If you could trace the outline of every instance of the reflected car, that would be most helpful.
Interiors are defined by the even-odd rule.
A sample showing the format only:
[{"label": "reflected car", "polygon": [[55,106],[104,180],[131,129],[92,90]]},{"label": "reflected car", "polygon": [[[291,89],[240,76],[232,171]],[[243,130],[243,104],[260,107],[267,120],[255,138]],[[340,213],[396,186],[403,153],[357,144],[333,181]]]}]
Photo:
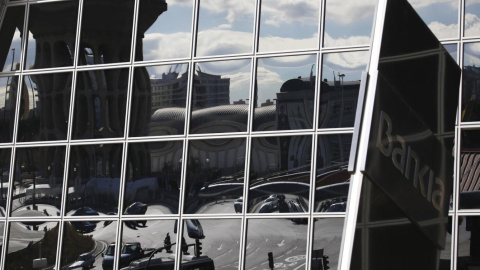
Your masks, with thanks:
[{"label": "reflected car", "polygon": [[346,202],[343,202],[339,203],[335,203],[329,206],[327,210],[324,212],[345,212],[346,210]]},{"label": "reflected car", "polygon": [[143,251],[139,242],[130,242],[132,243],[127,243],[123,245],[121,252],[120,263],[120,267],[123,267],[127,266],[133,261],[140,259],[144,257],[144,255]]},{"label": "reflected car", "polygon": [[[204,232],[203,234],[203,229],[198,219],[189,219],[185,220],[185,228],[186,226],[188,236],[193,239],[204,239],[205,237]],[[177,233],[177,221],[176,219],[174,226],[174,233]]]},{"label": "reflected car", "polygon": [[[148,208],[148,205],[140,202],[135,202],[129,206],[125,209],[124,215],[144,215],[146,212]],[[145,227],[147,222],[146,220],[141,220],[143,221],[136,221],[137,225],[141,225],[140,224],[144,227]]]},{"label": "reflected car", "polygon": [[86,221],[70,221],[71,225],[79,232],[84,233],[88,233],[94,231],[96,228],[96,224]]},{"label": "reflected car", "polygon": [[72,215],[73,216],[99,216],[99,213],[91,208],[87,206],[85,206],[76,210]]},{"label": "reflected car", "polygon": [[90,253],[84,253],[80,255],[74,263],[70,265],[67,269],[85,269],[92,268],[95,261],[95,257]]},{"label": "reflected car", "polygon": [[111,243],[104,254],[102,253],[103,260],[102,261],[102,269],[106,270],[110,270],[113,269],[114,259],[115,247],[115,243]]},{"label": "reflected car", "polygon": [[[146,267],[147,263],[149,264],[148,270],[174,270],[174,262],[175,255],[173,254],[166,258],[152,258],[149,263],[147,262],[150,260],[147,258],[143,259],[134,261],[127,267],[120,270],[142,270],[147,269]],[[180,270],[215,270],[214,261],[207,256],[202,256],[198,257],[192,256],[182,256],[182,262],[180,265]]]},{"label": "reflected car", "polygon": [[244,196],[240,197],[234,201],[234,208],[236,213],[242,213],[243,201],[243,197]]}]

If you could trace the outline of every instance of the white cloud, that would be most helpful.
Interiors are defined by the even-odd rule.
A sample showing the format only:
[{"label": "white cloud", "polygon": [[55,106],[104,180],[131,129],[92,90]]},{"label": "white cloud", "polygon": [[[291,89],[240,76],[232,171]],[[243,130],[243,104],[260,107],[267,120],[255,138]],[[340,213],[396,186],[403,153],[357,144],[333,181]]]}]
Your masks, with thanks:
[{"label": "white cloud", "polygon": [[480,43],[470,43],[465,45],[464,50],[464,64],[465,66],[470,65],[480,66]]},{"label": "white cloud", "polygon": [[201,9],[205,9],[213,13],[219,14],[226,13],[226,18],[229,23],[231,23],[237,20],[241,17],[247,15],[253,15],[255,10],[255,1],[249,0],[233,0],[228,1],[222,0],[202,0],[200,6]]},{"label": "white cloud", "polygon": [[355,36],[336,38],[332,38],[329,34],[325,32],[324,37],[324,45],[328,47],[350,46],[355,45],[366,45],[370,43],[370,36]]},{"label": "white cloud", "polygon": [[480,4],[480,0],[467,0],[469,1],[465,1],[465,5],[468,6],[475,4]]},{"label": "white cloud", "polygon": [[334,0],[327,1],[326,8],[326,19],[335,23],[345,25],[352,24],[361,20],[369,18],[373,18],[375,10],[376,0],[344,0],[340,1]]},{"label": "white cloud", "polygon": [[277,26],[277,27],[283,24],[288,24],[294,22],[298,22],[302,24],[309,25],[317,25],[319,18],[319,1],[303,0],[264,0],[261,7],[262,17],[265,18],[265,23],[270,25]]},{"label": "white cloud", "polygon": [[477,15],[469,13],[466,13],[465,16],[465,35],[468,36],[476,36],[480,35],[480,18],[477,17]]},{"label": "white cloud", "polygon": [[450,5],[454,8],[458,9],[458,0],[408,0],[408,1],[415,9],[419,9],[427,7],[435,4],[446,3],[450,3]]},{"label": "white cloud", "polygon": [[188,57],[189,55],[191,43],[191,38],[190,33],[186,32],[177,32],[179,33],[167,34],[162,34],[158,33],[146,34],[144,40],[143,38],[144,58],[145,60],[158,59],[166,59],[181,58]]},{"label": "white cloud", "polygon": [[340,72],[357,71],[365,68],[366,64],[368,63],[369,53],[365,51],[360,52],[356,52],[336,53],[326,54],[324,60],[323,64],[327,66],[331,69]]},{"label": "white cloud", "polygon": [[286,80],[283,80],[279,74],[275,72],[259,66],[257,69],[257,84],[261,85],[264,84],[281,84]]},{"label": "white cloud", "polygon": [[272,51],[290,50],[307,49],[312,49],[317,47],[318,41],[318,37],[316,32],[312,37],[299,39],[291,38],[279,37],[271,36],[261,37],[259,43],[259,49],[261,52]]},{"label": "white cloud", "polygon": [[216,29],[209,29],[211,30],[200,31],[197,40],[197,55],[201,56],[216,55],[234,54],[245,53],[250,53],[252,50],[253,38],[253,34],[245,32]]},{"label": "white cloud", "polygon": [[428,26],[437,37],[438,39],[449,38],[457,37],[458,35],[458,26],[459,25],[455,24],[446,25],[440,22],[434,21],[428,25]]},{"label": "white cloud", "polygon": [[189,6],[193,6],[193,1],[191,0],[166,0],[167,4],[167,7],[171,5],[173,6],[174,5]]}]

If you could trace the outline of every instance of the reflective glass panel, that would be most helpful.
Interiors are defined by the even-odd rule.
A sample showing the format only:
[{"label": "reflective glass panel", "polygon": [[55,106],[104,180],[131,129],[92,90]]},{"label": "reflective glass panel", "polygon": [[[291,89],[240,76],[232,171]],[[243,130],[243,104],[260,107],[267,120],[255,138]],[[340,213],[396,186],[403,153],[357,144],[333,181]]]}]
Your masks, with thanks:
[{"label": "reflective glass panel", "polygon": [[268,58],[262,58],[258,60],[256,79],[255,106],[254,110],[253,131],[259,131],[282,130],[308,129],[312,129],[313,118],[316,72],[316,55],[303,55],[301,56],[295,56]]},{"label": "reflective glass panel", "polygon": [[310,185],[312,145],[312,136],[279,136],[277,137],[260,137],[252,138],[251,158],[248,203],[248,213],[299,213],[308,212]]},{"label": "reflective glass panel", "polygon": [[352,140],[352,134],[340,134],[336,135],[322,135],[318,136],[317,147],[317,157],[315,187],[315,212],[345,212],[350,180],[350,174],[347,170]]},{"label": "reflective glass panel", "polygon": [[369,53],[364,51],[352,52],[324,54],[323,59],[320,91],[319,128],[330,128],[353,127],[354,123],[361,77],[362,72],[366,71],[366,67],[368,62]]},{"label": "reflective glass panel", "polygon": [[137,35],[135,61],[143,61],[179,58],[185,58],[190,56],[192,16],[193,1],[189,0],[186,1],[178,0],[158,1],[140,0],[139,13],[137,28]]},{"label": "reflective glass panel", "polygon": [[71,1],[51,3],[35,4],[30,5],[29,14],[28,38],[25,65],[25,69],[31,69],[72,66],[74,57],[77,22],[78,0],[76,1]]},{"label": "reflective glass panel", "polygon": [[[47,268],[51,269],[55,266],[58,238],[59,222],[53,222],[37,221],[35,222],[11,222],[9,229],[7,252],[5,264],[5,269],[40,269]],[[33,267],[35,265],[38,267]]]},{"label": "reflective glass panel", "polygon": [[459,32],[458,21],[458,17],[459,1],[455,0],[435,0],[431,1],[413,0],[408,0],[415,10],[429,27],[431,31],[435,34],[438,39],[453,38],[458,38]]},{"label": "reflective glass panel", "polygon": [[106,269],[113,264],[115,246],[117,223],[116,221],[87,221],[72,221],[64,222],[63,239],[60,263],[61,269],[102,269]]},{"label": "reflective glass panel", "polygon": [[457,253],[457,269],[474,269],[480,267],[480,244],[476,241],[480,241],[480,237],[476,235],[480,233],[480,216],[458,216],[458,233],[457,246],[458,244]]},{"label": "reflective glass panel", "polygon": [[81,216],[97,216],[107,214],[118,214],[118,205],[120,182],[121,165],[123,152],[123,148],[122,144],[101,144],[99,145],[85,145],[71,146],[68,173],[68,192],[66,206],[66,215]]},{"label": "reflective glass panel", "polygon": [[306,253],[307,231],[308,224],[300,225],[295,224],[289,219],[249,219],[246,242],[245,259],[245,269],[269,269],[268,257],[268,253],[272,253],[274,269],[292,269],[301,270],[306,269],[305,265],[306,261]]},{"label": "reflective glass panel", "polygon": [[134,10],[134,0],[117,0],[114,5],[110,0],[85,0],[84,2],[79,55],[79,65],[91,65],[112,63],[125,62],[130,61],[131,45]]},{"label": "reflective glass panel", "polygon": [[[194,246],[186,247],[182,250],[182,259],[181,266],[185,269],[216,269],[235,270],[239,269],[240,235],[241,223],[241,219],[189,219],[184,221],[182,242],[183,240],[186,245],[195,244]],[[193,256],[197,257],[197,255],[201,255],[201,259],[193,260],[187,260]]]},{"label": "reflective glass panel", "polygon": [[459,195],[459,209],[465,209],[480,208],[480,179],[478,175],[480,172],[480,167],[477,165],[480,161],[480,155],[479,151],[480,147],[480,130],[463,130],[461,134],[460,172]]},{"label": "reflective glass panel", "polygon": [[15,157],[13,199],[11,203],[11,216],[18,217],[59,216],[62,196],[64,168],[65,162],[65,146],[40,147],[18,148],[16,150]]},{"label": "reflective glass panel", "polygon": [[57,73],[51,74],[24,76],[21,104],[21,111],[19,117],[19,121],[17,135],[17,141],[21,142],[34,141],[66,140],[69,116],[71,93],[72,77],[72,73]]},{"label": "reflective glass panel", "polygon": [[202,214],[229,213],[242,213],[245,159],[246,140],[241,138],[236,139],[194,140],[189,141],[188,158],[185,193],[184,213],[189,214],[197,213]]},{"label": "reflective glass panel", "polygon": [[255,7],[255,0],[227,0],[220,3],[214,0],[202,0],[200,3],[197,41],[196,48],[196,56],[205,56],[230,54],[251,53],[253,42],[253,27]]},{"label": "reflective glass panel", "polygon": [[25,13],[25,6],[15,6],[7,8],[4,18],[2,22],[2,27],[0,31],[0,64],[2,67],[2,71],[11,71],[20,69],[20,60],[23,35],[23,29]]},{"label": "reflective glass panel", "polygon": [[[0,77],[0,126],[3,128],[0,128],[0,143],[5,143],[12,142],[13,138],[13,134],[16,106],[16,101],[19,78],[17,75],[13,77]],[[21,92],[27,95],[24,91]]]},{"label": "reflective glass panel", "polygon": [[[344,222],[344,218],[318,218],[320,219],[315,219],[312,256],[311,269],[322,269],[320,265],[328,266],[331,269],[337,269],[342,238]],[[325,267],[324,269],[329,269]]]},{"label": "reflective glass panel", "polygon": [[163,141],[161,142],[137,143],[130,143],[128,147],[128,153],[127,170],[125,178],[124,207],[123,214],[128,215],[141,215],[178,214],[179,197],[183,151],[183,141]]},{"label": "reflective glass panel", "polygon": [[[5,210],[6,212],[6,205],[8,193],[9,185],[9,173],[11,164],[10,164],[12,148],[0,148],[0,218],[5,217],[6,215]],[[0,231],[2,231],[1,228]]]},{"label": "reflective glass panel", "polygon": [[464,32],[464,36],[480,36],[480,4],[478,1],[472,0],[465,0],[465,11]]},{"label": "reflective glass panel", "polygon": [[236,132],[242,132],[247,130],[248,110],[248,102],[250,90],[251,66],[251,59],[246,60],[239,60],[196,63],[192,95],[192,114],[190,122],[190,134],[213,133]]},{"label": "reflective glass panel", "polygon": [[344,1],[326,0],[325,15],[325,20],[323,46],[328,47],[350,46],[359,45],[369,45],[373,21],[375,10],[376,0],[350,0]]},{"label": "reflective glass panel", "polygon": [[129,68],[119,69],[95,70],[78,72],[76,85],[74,117],[73,121],[72,134],[72,139],[112,138],[124,136],[125,121],[126,115],[126,105],[128,82]]},{"label": "reflective glass panel", "polygon": [[138,67],[134,69],[134,77],[131,110],[130,129],[129,133],[131,137],[146,136],[176,135],[184,133],[186,104],[188,85],[188,64],[173,65]]},{"label": "reflective glass panel", "polygon": [[300,0],[293,1],[287,0],[263,0],[261,3],[260,27],[258,51],[262,52],[290,50],[313,49],[318,47],[318,38],[320,1]]},{"label": "reflective glass panel", "polygon": [[443,45],[445,48],[456,62],[458,63],[458,48],[457,44],[445,44]]},{"label": "reflective glass panel", "polygon": [[461,103],[462,112],[461,116],[463,122],[476,121],[480,121],[480,86],[479,82],[480,78],[480,43],[466,43],[464,46],[464,57],[462,79],[462,105]]},{"label": "reflective glass panel", "polygon": [[446,240],[445,247],[444,249],[440,251],[440,259],[439,270],[450,270],[451,261],[452,255],[452,229],[453,225],[451,221],[452,221],[452,217],[450,215],[449,220],[449,221],[447,225]]}]

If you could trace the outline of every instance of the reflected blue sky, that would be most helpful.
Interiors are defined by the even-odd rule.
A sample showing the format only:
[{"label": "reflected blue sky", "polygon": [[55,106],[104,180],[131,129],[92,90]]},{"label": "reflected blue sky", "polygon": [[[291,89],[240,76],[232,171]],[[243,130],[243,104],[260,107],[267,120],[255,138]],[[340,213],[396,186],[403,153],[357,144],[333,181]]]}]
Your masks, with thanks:
[{"label": "reflected blue sky", "polygon": [[476,0],[466,0],[465,3],[465,26],[464,24],[465,30],[464,35],[467,36],[480,36],[480,2]]},{"label": "reflected blue sky", "polygon": [[322,80],[326,79],[329,81],[334,81],[334,75],[336,80],[339,80],[338,73],[345,74],[344,80],[347,81],[356,80],[360,80],[362,72],[366,70],[369,55],[368,51],[360,51],[358,52],[332,53],[323,55],[321,76]]},{"label": "reflected blue sky", "polygon": [[421,0],[408,0],[424,21],[439,39],[450,38],[454,38],[458,37],[458,16],[459,0],[427,0],[429,1]]}]

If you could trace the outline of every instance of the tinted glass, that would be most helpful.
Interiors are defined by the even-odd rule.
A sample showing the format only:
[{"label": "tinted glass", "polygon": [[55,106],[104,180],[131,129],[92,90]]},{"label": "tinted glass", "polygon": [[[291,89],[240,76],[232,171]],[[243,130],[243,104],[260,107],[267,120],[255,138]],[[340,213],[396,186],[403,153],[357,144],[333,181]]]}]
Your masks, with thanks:
[{"label": "tinted glass", "polygon": [[445,48],[456,62],[458,63],[458,48],[457,44],[445,44],[443,45]]},{"label": "tinted glass", "polygon": [[134,0],[120,0],[113,6],[109,0],[86,0],[84,2],[79,57],[79,65],[91,65],[124,62],[130,61],[131,45],[133,23],[134,7]]},{"label": "tinted glass", "polygon": [[304,56],[297,56],[266,58],[258,59],[256,82],[255,103],[253,129],[255,131],[312,129],[314,103],[316,72],[316,55],[306,55]]},{"label": "tinted glass", "polygon": [[476,121],[480,121],[480,91],[479,86],[480,74],[480,43],[466,43],[464,46],[464,55],[462,79],[462,105],[461,103],[462,112],[461,116],[463,122]]},{"label": "tinted glass", "polygon": [[[314,231],[311,269],[323,269],[321,268],[315,268],[322,264],[327,266],[331,269],[337,269],[342,238],[344,222],[344,218],[320,218],[315,220]],[[325,267],[324,269],[329,269]]]},{"label": "tinted glass", "polygon": [[22,36],[24,22],[25,10],[25,6],[15,6],[8,8],[3,19],[2,26],[0,33],[0,64],[2,67],[2,71],[11,71],[20,69],[20,60],[23,35]]},{"label": "tinted glass", "polygon": [[408,0],[415,10],[420,16],[430,29],[436,36],[438,39],[453,38],[458,38],[459,34],[458,20],[458,16],[459,2],[456,0],[436,0],[430,1],[412,0]]},{"label": "tinted glass", "polygon": [[126,103],[128,82],[129,70],[126,68],[122,69],[117,69],[97,70],[78,72],[76,85],[74,117],[73,121],[72,134],[73,139],[111,138],[124,136],[125,121],[126,115]]},{"label": "tinted glass", "polygon": [[69,269],[76,269],[75,266],[81,269],[101,269],[103,264],[104,269],[108,269],[108,266],[112,265],[113,261],[113,255],[109,252],[114,251],[116,236],[117,222],[104,220],[100,221],[91,221],[68,221],[64,222],[63,237],[60,265],[62,269]]},{"label": "tinted glass", "polygon": [[0,143],[12,142],[14,121],[15,118],[17,90],[19,81],[19,76],[13,77],[0,77],[0,126],[2,127],[0,130]]},{"label": "tinted glass", "polygon": [[317,147],[317,155],[315,189],[315,212],[345,212],[350,180],[350,174],[347,170],[352,140],[352,134],[341,134],[337,135],[322,135],[318,136]]},{"label": "tinted glass", "polygon": [[57,146],[53,147],[41,147],[17,148],[15,156],[15,161],[14,182],[19,184],[14,186],[13,193],[17,199],[13,200],[11,206],[12,211],[10,216],[18,216],[22,217],[27,216],[59,216],[62,196],[63,179],[65,159],[65,146]]},{"label": "tinted glass", "polygon": [[479,1],[469,0],[465,0],[465,11],[464,32],[464,36],[480,36],[479,20],[480,14],[480,3],[477,2]]},{"label": "tinted glass", "polygon": [[183,153],[183,141],[166,141],[164,142],[136,143],[129,143],[128,152],[127,170],[125,178],[124,207],[123,213],[126,215],[140,215],[177,214],[178,212],[180,183]]},{"label": "tinted glass", "polygon": [[122,156],[122,144],[103,144],[99,145],[85,145],[71,146],[68,173],[68,192],[66,206],[66,214],[76,216],[99,216],[111,212],[118,213],[118,205]]},{"label": "tinted glass", "polygon": [[346,1],[326,0],[325,13],[325,24],[323,46],[328,47],[350,46],[359,45],[369,45],[373,21],[375,10],[376,0],[352,0]]},{"label": "tinted glass", "polygon": [[252,138],[249,190],[248,200],[248,212],[253,213],[299,213],[308,212],[310,186],[312,142],[311,136],[280,136],[278,137],[262,137]]},{"label": "tinted glass", "polygon": [[457,269],[474,269],[479,266],[478,261],[480,259],[480,255],[479,246],[477,240],[477,234],[480,230],[480,216],[458,216],[458,238],[457,242],[458,246],[457,257]]},{"label": "tinted glass", "polygon": [[144,61],[177,58],[184,58],[189,57],[190,53],[191,39],[192,15],[193,1],[189,0],[185,1],[180,0],[156,1],[141,0],[139,6],[139,11],[137,29],[135,61]]},{"label": "tinted glass", "polygon": [[179,64],[175,65],[154,66],[146,67],[136,67],[134,73],[133,92],[132,96],[131,111],[130,129],[129,133],[131,137],[147,136],[175,135],[184,133],[185,119],[186,101],[188,86],[188,64]]},{"label": "tinted glass", "polygon": [[243,196],[246,139],[239,139],[193,140],[189,142],[187,171],[186,178],[185,196],[184,213],[190,214],[197,213],[205,214],[224,213],[242,213],[242,204],[236,201]]},{"label": "tinted glass", "polygon": [[324,54],[323,59],[320,91],[319,128],[330,128],[353,127],[354,123],[361,77],[362,72],[366,70],[366,66],[368,62],[368,52],[363,51],[359,52],[351,52]]},{"label": "tinted glass", "polygon": [[49,74],[24,76],[21,104],[21,111],[19,117],[17,139],[20,142],[35,141],[66,140],[69,116],[72,79],[72,73],[58,73],[54,74]]},{"label": "tinted glass", "polygon": [[78,0],[76,1],[71,1],[30,5],[29,14],[28,38],[25,65],[25,69],[31,69],[72,66],[74,57],[77,22]]},{"label": "tinted glass", "polygon": [[255,7],[255,0],[228,0],[224,1],[220,4],[213,0],[202,0],[200,3],[198,28],[196,56],[222,55],[228,54],[251,53],[253,41],[253,27]]},{"label": "tinted glass", "polygon": [[306,269],[305,265],[306,261],[306,253],[307,231],[308,224],[298,225],[293,222],[289,219],[249,219],[246,242],[245,259],[245,269],[252,269],[253,267],[261,265],[263,268],[268,269],[268,252],[272,253],[274,268],[283,269],[298,269],[296,270]]},{"label": "tinted glass", "polygon": [[192,101],[192,114],[190,122],[190,133],[194,134],[209,133],[240,132],[247,130],[248,110],[248,102],[250,91],[251,60],[236,60],[216,62],[211,62],[197,63],[195,67],[195,75],[193,84]]},{"label": "tinted glass", "polygon": [[11,156],[11,152],[12,152],[11,148],[0,148],[0,204],[0,218],[7,216],[5,212],[6,208],[6,203],[8,194],[9,182],[9,174],[11,163],[10,165]]},{"label": "tinted glass", "polygon": [[38,222],[27,222],[27,224],[20,222],[11,222],[9,229],[7,252],[5,264],[5,269],[33,269],[33,262],[40,257],[44,259],[44,262],[37,262],[41,268],[53,268],[55,264],[58,239],[59,222],[50,222],[40,221]]},{"label": "tinted glass", "polygon": [[262,0],[261,4],[260,29],[258,51],[263,52],[290,50],[313,49],[318,47],[318,38],[320,1],[298,0],[299,1],[279,0]]}]

